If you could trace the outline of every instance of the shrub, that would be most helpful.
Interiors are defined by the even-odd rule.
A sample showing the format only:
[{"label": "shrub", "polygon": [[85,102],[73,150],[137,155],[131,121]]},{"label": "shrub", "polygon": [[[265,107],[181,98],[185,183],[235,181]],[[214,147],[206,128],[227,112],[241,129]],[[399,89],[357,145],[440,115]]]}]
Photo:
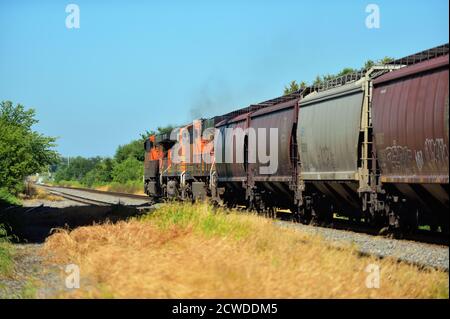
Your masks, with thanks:
[{"label": "shrub", "polygon": [[133,157],[128,157],[127,159],[119,163],[115,164],[112,172],[113,182],[124,183],[128,181],[135,181],[142,180],[143,174],[143,163],[139,161]]},{"label": "shrub", "polygon": [[19,199],[13,195],[5,188],[0,188],[0,208],[2,205],[21,205],[21,203]]}]

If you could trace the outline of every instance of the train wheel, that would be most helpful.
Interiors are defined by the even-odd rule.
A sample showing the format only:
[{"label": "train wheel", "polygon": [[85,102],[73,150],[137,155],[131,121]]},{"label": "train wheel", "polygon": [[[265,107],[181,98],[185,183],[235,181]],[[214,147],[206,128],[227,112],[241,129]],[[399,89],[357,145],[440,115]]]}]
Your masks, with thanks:
[{"label": "train wheel", "polygon": [[397,199],[397,200],[387,202],[385,205],[386,214],[388,217],[388,226],[383,228],[380,232],[380,234],[392,238],[401,239],[404,235],[408,228],[407,218],[405,218],[405,209],[407,212],[406,206],[401,202]]},{"label": "train wheel", "polygon": [[313,210],[312,203],[312,199],[310,198],[306,198],[305,200],[305,204],[302,206],[298,208],[298,212],[299,220],[302,224],[306,224],[307,225],[311,223],[312,223],[313,215],[314,211]]},{"label": "train wheel", "polygon": [[300,213],[301,207],[297,206],[295,206],[291,208],[292,216],[293,216],[292,221],[297,223],[301,222],[301,215]]},{"label": "train wheel", "polygon": [[269,208],[268,206],[267,213],[268,217],[274,219],[276,218],[276,211],[274,207],[270,206]]},{"label": "train wheel", "polygon": [[311,210],[310,210],[303,208],[300,213],[299,216],[299,222],[303,224],[307,225],[311,224],[312,220],[312,214]]},{"label": "train wheel", "polygon": [[328,226],[332,225],[333,213],[332,205],[331,204],[328,199],[324,196],[318,196],[314,202],[314,203],[311,210],[312,220],[311,222],[313,225]]},{"label": "train wheel", "polygon": [[383,212],[379,212],[375,211],[373,207],[370,207],[366,213],[364,215],[364,220],[368,226],[369,226],[374,229],[379,231],[385,226],[388,224],[387,220],[384,215]]}]

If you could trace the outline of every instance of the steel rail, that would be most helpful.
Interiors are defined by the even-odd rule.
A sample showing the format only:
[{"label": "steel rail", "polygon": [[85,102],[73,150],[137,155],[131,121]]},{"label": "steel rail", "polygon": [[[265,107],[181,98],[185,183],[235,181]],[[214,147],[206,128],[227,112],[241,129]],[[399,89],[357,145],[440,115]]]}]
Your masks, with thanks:
[{"label": "steel rail", "polygon": [[75,187],[61,186],[55,186],[47,185],[43,184],[45,185],[36,185],[37,187],[50,188],[75,190],[82,191],[90,193],[100,194],[113,196],[120,197],[131,198],[145,200],[150,200],[150,197],[146,195],[142,195],[134,194],[119,192],[107,191],[103,191],[92,189]]},{"label": "steel rail", "polygon": [[108,206],[115,205],[115,203],[90,199],[80,196],[65,193],[57,191],[52,190],[48,190],[49,193],[77,202],[91,205],[100,206]]}]

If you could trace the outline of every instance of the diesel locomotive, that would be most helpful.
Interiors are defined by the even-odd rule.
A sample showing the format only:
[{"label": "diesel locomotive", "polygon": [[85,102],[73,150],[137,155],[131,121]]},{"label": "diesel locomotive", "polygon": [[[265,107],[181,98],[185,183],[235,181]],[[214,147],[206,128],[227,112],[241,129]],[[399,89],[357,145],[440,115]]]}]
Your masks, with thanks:
[{"label": "diesel locomotive", "polygon": [[[420,225],[427,225],[448,233],[449,215],[449,165],[448,160],[449,118],[448,82],[449,56],[447,44],[381,65],[377,65],[315,85],[302,88],[297,92],[243,108],[226,114],[207,119],[202,119],[176,129],[172,133],[151,135],[145,142],[146,155],[144,169],[145,192],[154,199],[209,200],[216,204],[230,207],[241,206],[272,216],[280,209],[290,210],[298,221],[305,223],[330,222],[335,214],[365,222],[376,227],[387,227],[394,230],[416,229]],[[276,159],[276,169],[271,171],[267,169]],[[264,156],[272,152],[270,159]]]}]

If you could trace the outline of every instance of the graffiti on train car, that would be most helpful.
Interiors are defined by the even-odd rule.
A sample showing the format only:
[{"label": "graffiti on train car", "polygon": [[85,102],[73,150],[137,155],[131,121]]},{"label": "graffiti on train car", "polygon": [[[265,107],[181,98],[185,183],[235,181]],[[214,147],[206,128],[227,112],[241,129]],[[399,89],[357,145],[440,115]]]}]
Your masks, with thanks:
[{"label": "graffiti on train car", "polygon": [[424,164],[424,159],[422,150],[418,150],[420,151],[415,151],[415,158],[416,164],[420,172],[423,168]]},{"label": "graffiti on train car", "polygon": [[392,146],[387,147],[380,153],[380,158],[384,164],[383,167],[390,172],[399,172],[408,173],[421,172],[424,170],[428,170],[433,171],[440,167],[445,167],[449,160],[448,153],[448,148],[443,138],[432,139],[428,138],[425,141],[423,150],[412,150],[406,146],[397,145],[395,139]]},{"label": "graffiti on train car", "polygon": [[381,153],[380,156],[385,167],[389,172],[394,172],[392,171],[407,173],[411,172],[411,164],[414,160],[413,151],[406,146],[397,145],[396,141],[394,139],[393,145],[385,148]]},{"label": "graffiti on train car", "polygon": [[336,169],[335,161],[334,156],[334,152],[327,146],[321,146],[320,148],[319,146],[318,157],[318,163],[322,170],[333,171],[337,170]]},{"label": "graffiti on train car", "polygon": [[448,162],[449,159],[448,154],[448,148],[445,143],[443,138],[436,139],[426,139],[425,142],[424,149],[425,161],[431,164],[441,166],[445,166]]}]

